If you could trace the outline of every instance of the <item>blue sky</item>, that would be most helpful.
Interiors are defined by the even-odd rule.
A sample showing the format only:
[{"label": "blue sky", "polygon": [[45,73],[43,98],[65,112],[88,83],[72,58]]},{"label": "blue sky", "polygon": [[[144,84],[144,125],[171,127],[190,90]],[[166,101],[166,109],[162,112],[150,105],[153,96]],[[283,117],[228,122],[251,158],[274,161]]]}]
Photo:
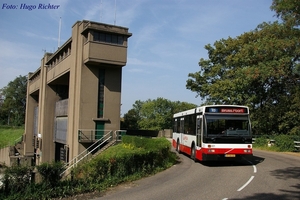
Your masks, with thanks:
[{"label": "blue sky", "polygon": [[[189,74],[200,70],[198,63],[201,58],[207,58],[207,51],[203,48],[207,44],[211,44],[223,38],[236,37],[244,33],[255,29],[258,24],[277,20],[274,12],[269,9],[273,0],[83,0],[24,0],[20,1],[14,0],[0,0],[0,89],[20,75],[24,76],[34,71],[39,67],[44,51],[53,52],[58,48],[59,22],[61,16],[61,27],[60,44],[64,43],[71,35],[71,27],[77,21],[88,20],[127,27],[133,35],[129,39],[127,65],[123,68],[122,87],[122,100],[121,115],[125,114],[132,106],[136,100],[144,101],[148,99],[154,99],[162,97],[172,101],[183,101],[200,105],[202,100],[196,94],[186,89],[186,82]],[[59,5],[58,9],[38,9],[39,4]],[[37,6],[32,10],[20,9],[22,4]],[[17,9],[7,9],[4,4],[17,6]]]}]

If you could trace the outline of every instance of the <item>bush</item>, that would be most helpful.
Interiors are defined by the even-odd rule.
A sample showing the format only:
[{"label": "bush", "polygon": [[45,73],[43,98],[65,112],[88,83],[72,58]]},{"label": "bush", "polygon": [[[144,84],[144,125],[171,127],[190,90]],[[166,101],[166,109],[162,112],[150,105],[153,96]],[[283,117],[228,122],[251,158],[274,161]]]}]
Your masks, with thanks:
[{"label": "bush", "polygon": [[3,182],[3,187],[0,189],[6,194],[12,194],[16,193],[23,192],[30,183],[31,181],[31,174],[33,169],[29,166],[25,166],[13,165],[14,166],[8,167],[6,168],[4,172],[4,176],[1,181]]},{"label": "bush", "polygon": [[288,135],[278,135],[274,138],[275,140],[275,146],[278,150],[279,151],[291,152],[295,150],[294,144],[295,146],[293,138]]},{"label": "bush", "polygon": [[255,143],[252,145],[255,147],[267,147],[268,140],[266,136],[262,136],[260,137],[259,137],[255,139]]},{"label": "bush", "polygon": [[65,170],[64,165],[62,162],[57,162],[53,161],[52,163],[42,163],[41,165],[37,166],[36,166],[38,171],[42,177],[42,179],[44,183],[49,185],[52,186],[56,185],[60,180],[62,177],[59,175]]},{"label": "bush", "polygon": [[170,150],[171,145],[169,141],[164,138],[159,138],[155,139],[132,136],[122,136],[122,143],[115,146],[111,147],[88,163],[82,165],[74,170],[75,178],[78,179],[83,179],[100,183],[107,181],[107,185],[113,185],[126,180],[130,177],[141,177],[149,175],[167,168],[174,164],[176,161],[176,154],[173,154]]}]

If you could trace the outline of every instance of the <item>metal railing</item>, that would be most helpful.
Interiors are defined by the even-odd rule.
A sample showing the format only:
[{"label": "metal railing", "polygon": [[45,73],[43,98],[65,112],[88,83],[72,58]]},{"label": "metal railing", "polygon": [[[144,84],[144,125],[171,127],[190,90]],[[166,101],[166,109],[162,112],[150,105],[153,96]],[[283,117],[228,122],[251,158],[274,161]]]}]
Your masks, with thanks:
[{"label": "metal railing", "polygon": [[61,176],[63,175],[69,170],[76,165],[81,161],[88,156],[93,152],[99,148],[105,143],[112,140],[113,136],[113,132],[112,131],[108,131],[108,133],[107,133],[100,138],[96,140],[95,141],[94,143],[78,155],[75,157],[64,166],[65,168],[65,170],[60,174]]},{"label": "metal railing", "polygon": [[123,135],[126,135],[126,132],[128,131],[124,130],[116,130],[115,133],[116,139],[117,141],[121,141]]},{"label": "metal railing", "polygon": [[88,129],[81,129],[79,130],[78,131],[78,138],[79,142],[95,142],[100,139],[106,134],[107,130]]},{"label": "metal railing", "polygon": [[[75,157],[64,166],[65,168],[65,169],[60,175],[62,176],[73,167],[77,165],[78,163],[94,152],[106,143],[109,142],[113,141],[114,138],[116,141],[120,141],[123,135],[127,134],[125,130],[117,130],[114,132],[112,131],[108,131],[108,133],[104,134],[101,138],[97,139],[94,143],[85,150]],[[99,130],[89,130],[92,134],[88,136],[87,137],[85,133],[84,136],[91,140],[91,135],[95,136],[96,135],[92,133]],[[79,130],[78,133],[83,134],[83,130]]]}]

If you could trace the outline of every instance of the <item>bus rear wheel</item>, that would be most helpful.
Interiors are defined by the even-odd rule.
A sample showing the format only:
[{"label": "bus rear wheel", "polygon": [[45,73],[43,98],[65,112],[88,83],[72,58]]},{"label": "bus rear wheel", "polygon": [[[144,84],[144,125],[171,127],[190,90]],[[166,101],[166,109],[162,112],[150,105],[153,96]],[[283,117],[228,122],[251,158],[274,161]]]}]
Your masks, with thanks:
[{"label": "bus rear wheel", "polygon": [[176,151],[179,153],[181,153],[180,149],[180,145],[179,140],[177,140]]},{"label": "bus rear wheel", "polygon": [[196,161],[196,152],[195,145],[192,145],[191,152],[191,159],[195,161]]}]

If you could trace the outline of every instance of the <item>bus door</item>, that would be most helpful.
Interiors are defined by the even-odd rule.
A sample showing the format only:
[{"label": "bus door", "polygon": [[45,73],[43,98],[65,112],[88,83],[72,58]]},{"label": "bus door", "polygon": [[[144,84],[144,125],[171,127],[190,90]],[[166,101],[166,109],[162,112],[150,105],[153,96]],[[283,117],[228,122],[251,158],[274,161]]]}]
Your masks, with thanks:
[{"label": "bus door", "polygon": [[184,118],[182,118],[184,117],[180,118],[180,134],[181,132],[180,137],[180,142],[183,146],[183,140],[184,140],[183,136],[184,132]]},{"label": "bus door", "polygon": [[202,135],[201,137],[202,133],[202,115],[197,115],[197,120],[196,124],[197,128],[196,129],[196,146],[200,147],[202,146],[201,142],[202,144]]}]

